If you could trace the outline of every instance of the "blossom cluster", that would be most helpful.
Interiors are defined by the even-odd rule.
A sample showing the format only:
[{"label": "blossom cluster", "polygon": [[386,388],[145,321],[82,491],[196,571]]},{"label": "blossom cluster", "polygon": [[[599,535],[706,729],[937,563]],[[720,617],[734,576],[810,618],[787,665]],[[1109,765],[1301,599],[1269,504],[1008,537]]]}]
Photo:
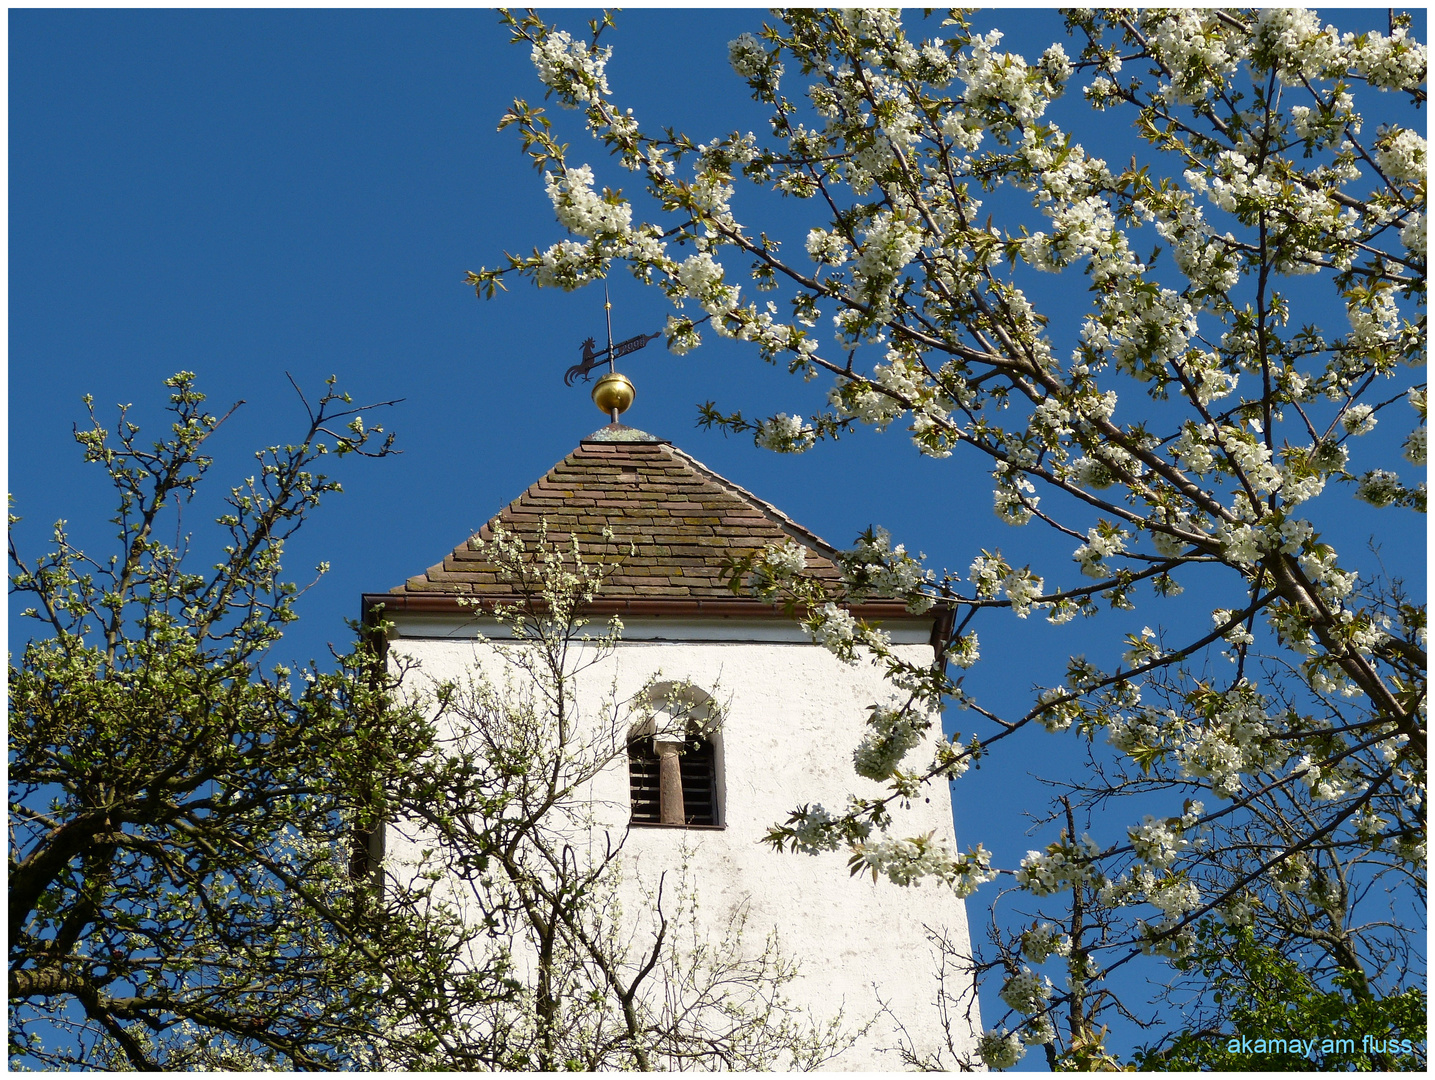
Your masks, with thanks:
[{"label": "blossom cluster", "polygon": [[560,102],[567,108],[575,108],[585,104],[596,104],[610,92],[605,71],[612,50],[590,48],[563,31],[553,31],[533,46],[531,55],[540,80],[559,95]]},{"label": "blossom cluster", "polygon": [[1044,963],[1051,955],[1066,956],[1070,954],[1071,942],[1068,936],[1059,932],[1058,928],[1048,922],[1042,922],[1034,925],[1020,935],[1021,954],[1034,963]]},{"label": "blossom cluster", "polygon": [[928,610],[934,601],[924,588],[935,580],[935,574],[907,553],[904,544],[892,548],[890,532],[882,528],[874,528],[863,534],[854,548],[838,553],[836,561],[851,596],[858,598],[871,596],[906,600],[909,611],[919,614]]},{"label": "blossom cluster", "polygon": [[885,632],[861,623],[847,611],[831,602],[826,602],[810,614],[804,624],[817,642],[825,647],[845,663],[854,664],[859,660],[859,650],[864,648],[884,655],[890,648],[890,638]]},{"label": "blossom cluster", "polygon": [[1075,883],[1094,880],[1099,874],[1094,865],[1101,855],[1100,847],[1088,836],[1074,843],[1064,839],[1050,845],[1043,851],[1028,851],[1015,875],[1018,883],[1036,895],[1049,895],[1070,887]]},{"label": "blossom cluster", "polygon": [[1020,1061],[1025,1052],[1025,1047],[1017,1034],[1003,1030],[986,1033],[978,1040],[977,1052],[983,1063],[989,1068],[997,1070],[1004,1070],[1012,1067]]},{"label": "blossom cluster", "polygon": [[738,75],[751,80],[775,81],[782,73],[782,65],[766,50],[758,39],[749,33],[744,33],[728,45],[729,63]]},{"label": "blossom cluster", "polygon": [[1158,820],[1146,814],[1142,825],[1128,828],[1128,833],[1137,857],[1153,867],[1167,868],[1189,843],[1182,835],[1182,829],[1179,821],[1174,819]]},{"label": "blossom cluster", "polygon": [[753,561],[753,568],[747,582],[750,591],[755,595],[770,599],[782,587],[791,585],[807,569],[806,548],[790,539],[781,545],[768,544],[758,553]]},{"label": "blossom cluster", "polygon": [[853,755],[856,774],[875,780],[886,780],[892,775],[908,752],[918,746],[924,738],[929,722],[910,708],[874,705],[868,720],[867,731]]},{"label": "blossom cluster", "polygon": [[1050,980],[1033,972],[1028,968],[1023,967],[1020,971],[1012,975],[1007,979],[999,993],[1000,999],[1017,1012],[1031,1014],[1044,1009],[1050,998],[1052,987]]},{"label": "blossom cluster", "polygon": [[811,447],[815,441],[815,432],[800,417],[781,413],[759,423],[755,436],[757,446],[770,450],[787,453],[799,453]]},{"label": "blossom cluster", "polygon": [[592,191],[594,176],[590,167],[584,165],[570,170],[562,178],[550,172],[545,177],[547,192],[560,222],[572,233],[589,238],[626,236],[631,228],[632,212],[628,204],[614,197],[605,198]]},{"label": "blossom cluster", "polygon": [[[835,850],[853,833],[850,823],[840,816],[834,815],[819,803],[802,808],[790,816],[786,835],[794,850],[800,853],[812,855]],[[865,836],[867,831],[859,831],[857,835]]]},{"label": "blossom cluster", "polygon": [[1012,614],[1021,619],[1026,618],[1034,606],[1045,605],[1048,601],[1038,601],[1046,584],[1028,568],[1014,569],[1002,558],[1000,551],[993,553],[984,551],[974,559],[968,571],[978,599],[987,600],[1004,593],[1011,606]]},{"label": "blossom cluster", "polygon": [[902,839],[888,837],[854,844],[854,864],[869,869],[899,885],[917,885],[925,878],[932,877],[953,889],[958,897],[967,897],[979,886],[995,878],[997,872],[991,869],[991,854],[980,843],[963,855],[955,851],[944,841],[928,835]]}]

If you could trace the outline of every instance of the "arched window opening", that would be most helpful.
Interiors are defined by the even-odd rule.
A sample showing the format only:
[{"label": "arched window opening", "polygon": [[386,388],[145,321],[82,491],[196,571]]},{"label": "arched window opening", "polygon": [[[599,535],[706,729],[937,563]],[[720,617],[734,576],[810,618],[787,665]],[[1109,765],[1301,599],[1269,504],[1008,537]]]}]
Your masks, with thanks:
[{"label": "arched window opening", "polygon": [[719,755],[716,704],[709,695],[689,685],[666,682],[654,685],[647,694],[650,717],[636,727],[628,743],[631,816],[632,823],[680,826],[718,826],[721,814]]}]

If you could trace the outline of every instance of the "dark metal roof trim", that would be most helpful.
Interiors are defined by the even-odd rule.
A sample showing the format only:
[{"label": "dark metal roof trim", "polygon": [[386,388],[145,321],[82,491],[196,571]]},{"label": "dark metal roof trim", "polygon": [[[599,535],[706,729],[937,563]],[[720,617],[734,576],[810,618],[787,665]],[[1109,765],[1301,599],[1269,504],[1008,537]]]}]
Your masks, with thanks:
[{"label": "dark metal roof trim", "polygon": [[[584,614],[669,618],[752,618],[796,621],[783,606],[754,599],[652,598],[598,597],[584,607]],[[527,600],[519,596],[473,598],[449,594],[408,594],[379,593],[362,595],[362,618],[365,625],[372,626],[381,611],[390,614],[462,615],[480,619],[496,605],[523,604]],[[868,621],[902,620],[932,623],[931,646],[942,649],[950,635],[956,612],[951,605],[939,604],[923,614],[913,614],[899,600],[875,600],[841,606],[855,617]],[[533,602],[532,607],[540,615],[545,608],[541,602]]]}]

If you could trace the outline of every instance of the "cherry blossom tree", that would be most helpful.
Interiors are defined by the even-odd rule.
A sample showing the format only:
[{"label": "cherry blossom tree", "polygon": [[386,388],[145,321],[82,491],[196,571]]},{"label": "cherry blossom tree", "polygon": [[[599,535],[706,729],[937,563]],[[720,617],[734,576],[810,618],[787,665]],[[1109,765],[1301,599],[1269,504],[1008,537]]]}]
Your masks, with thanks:
[{"label": "cherry blossom tree", "polygon": [[[469,277],[488,298],[512,276],[571,291],[625,268],[671,302],[666,343],[683,355],[711,334],[750,343],[759,358],[829,385],[824,409],[756,418],[704,405],[702,421],[790,454],[860,428],[906,428],[916,453],[990,471],[995,515],[1008,526],[1044,529],[1049,554],[1034,565],[1004,555],[995,537],[961,567],[931,570],[875,529],[844,555],[844,592],[824,592],[787,549],[759,552],[734,570],[734,585],[791,603],[815,638],[848,662],[885,664],[898,698],[874,710],[856,769],[891,786],[887,799],[797,808],[769,837],[777,849],[850,849],[853,865],[905,884],[936,877],[964,896],[1000,875],[1036,922],[1000,931],[985,964],[1008,1010],[981,1044],[987,1065],[1007,1068],[1032,1044],[1073,1065],[1108,1062],[1099,1016],[1125,1007],[1101,980],[1143,955],[1192,971],[1198,926],[1257,927],[1275,949],[1348,986],[1399,985],[1412,919],[1352,917],[1361,897],[1404,897],[1423,916],[1425,848],[1425,609],[1403,583],[1422,574],[1328,539],[1352,515],[1380,522],[1425,510],[1425,312],[1427,144],[1410,119],[1425,100],[1426,51],[1402,15],[1375,29],[1336,29],[1308,10],[1181,10],[1070,12],[1066,40],[1025,58],[954,13],[909,35],[893,11],[786,11],[727,45],[731,68],[768,115],[770,131],[694,139],[645,125],[611,98],[607,15],[581,40],[533,15],[503,17],[550,96],[608,152],[608,163],[576,163],[559,121],[520,99],[503,118],[540,170],[566,239]],[[1002,868],[980,844],[964,853],[900,833],[889,809],[1035,727],[1085,741],[1092,768],[1053,804],[1057,840]],[[1067,623],[1109,611],[1130,613],[1118,640],[1072,650],[1065,676],[1013,711],[963,689],[961,674],[984,659],[977,632],[991,618]],[[926,669],[897,661],[881,628],[852,619],[841,603],[865,596],[905,597],[913,611],[950,604],[956,617],[940,663]],[[1104,133],[1122,124],[1140,146],[1127,165],[1105,162],[1047,114],[1060,95],[1080,95]],[[928,716],[946,708],[972,720],[932,761],[911,760]],[[780,222],[740,220],[732,205],[743,183],[783,196]],[[797,217],[807,229],[800,251],[785,250],[777,237]],[[1077,283],[1090,297],[1083,314],[1066,316]],[[1038,970],[1048,962],[1066,968],[1060,989]]]}]

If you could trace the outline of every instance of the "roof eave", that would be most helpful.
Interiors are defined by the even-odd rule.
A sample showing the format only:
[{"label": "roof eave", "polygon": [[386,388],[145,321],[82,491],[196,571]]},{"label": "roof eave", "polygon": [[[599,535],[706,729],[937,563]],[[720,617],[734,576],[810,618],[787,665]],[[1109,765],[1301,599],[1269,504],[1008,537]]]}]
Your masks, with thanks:
[{"label": "roof eave", "polygon": [[[795,617],[784,605],[743,598],[599,597],[584,606],[584,614],[685,619],[767,618],[792,621]],[[471,597],[450,593],[382,593],[362,595],[362,619],[365,626],[373,626],[381,613],[467,616],[475,619],[491,613],[496,606],[527,605],[537,614],[543,614],[547,607],[542,602],[516,595]],[[934,649],[942,649],[950,636],[955,616],[954,606],[939,603],[923,614],[914,614],[900,600],[870,600],[841,606],[855,617],[869,622],[904,621],[932,622],[931,644]]]}]

